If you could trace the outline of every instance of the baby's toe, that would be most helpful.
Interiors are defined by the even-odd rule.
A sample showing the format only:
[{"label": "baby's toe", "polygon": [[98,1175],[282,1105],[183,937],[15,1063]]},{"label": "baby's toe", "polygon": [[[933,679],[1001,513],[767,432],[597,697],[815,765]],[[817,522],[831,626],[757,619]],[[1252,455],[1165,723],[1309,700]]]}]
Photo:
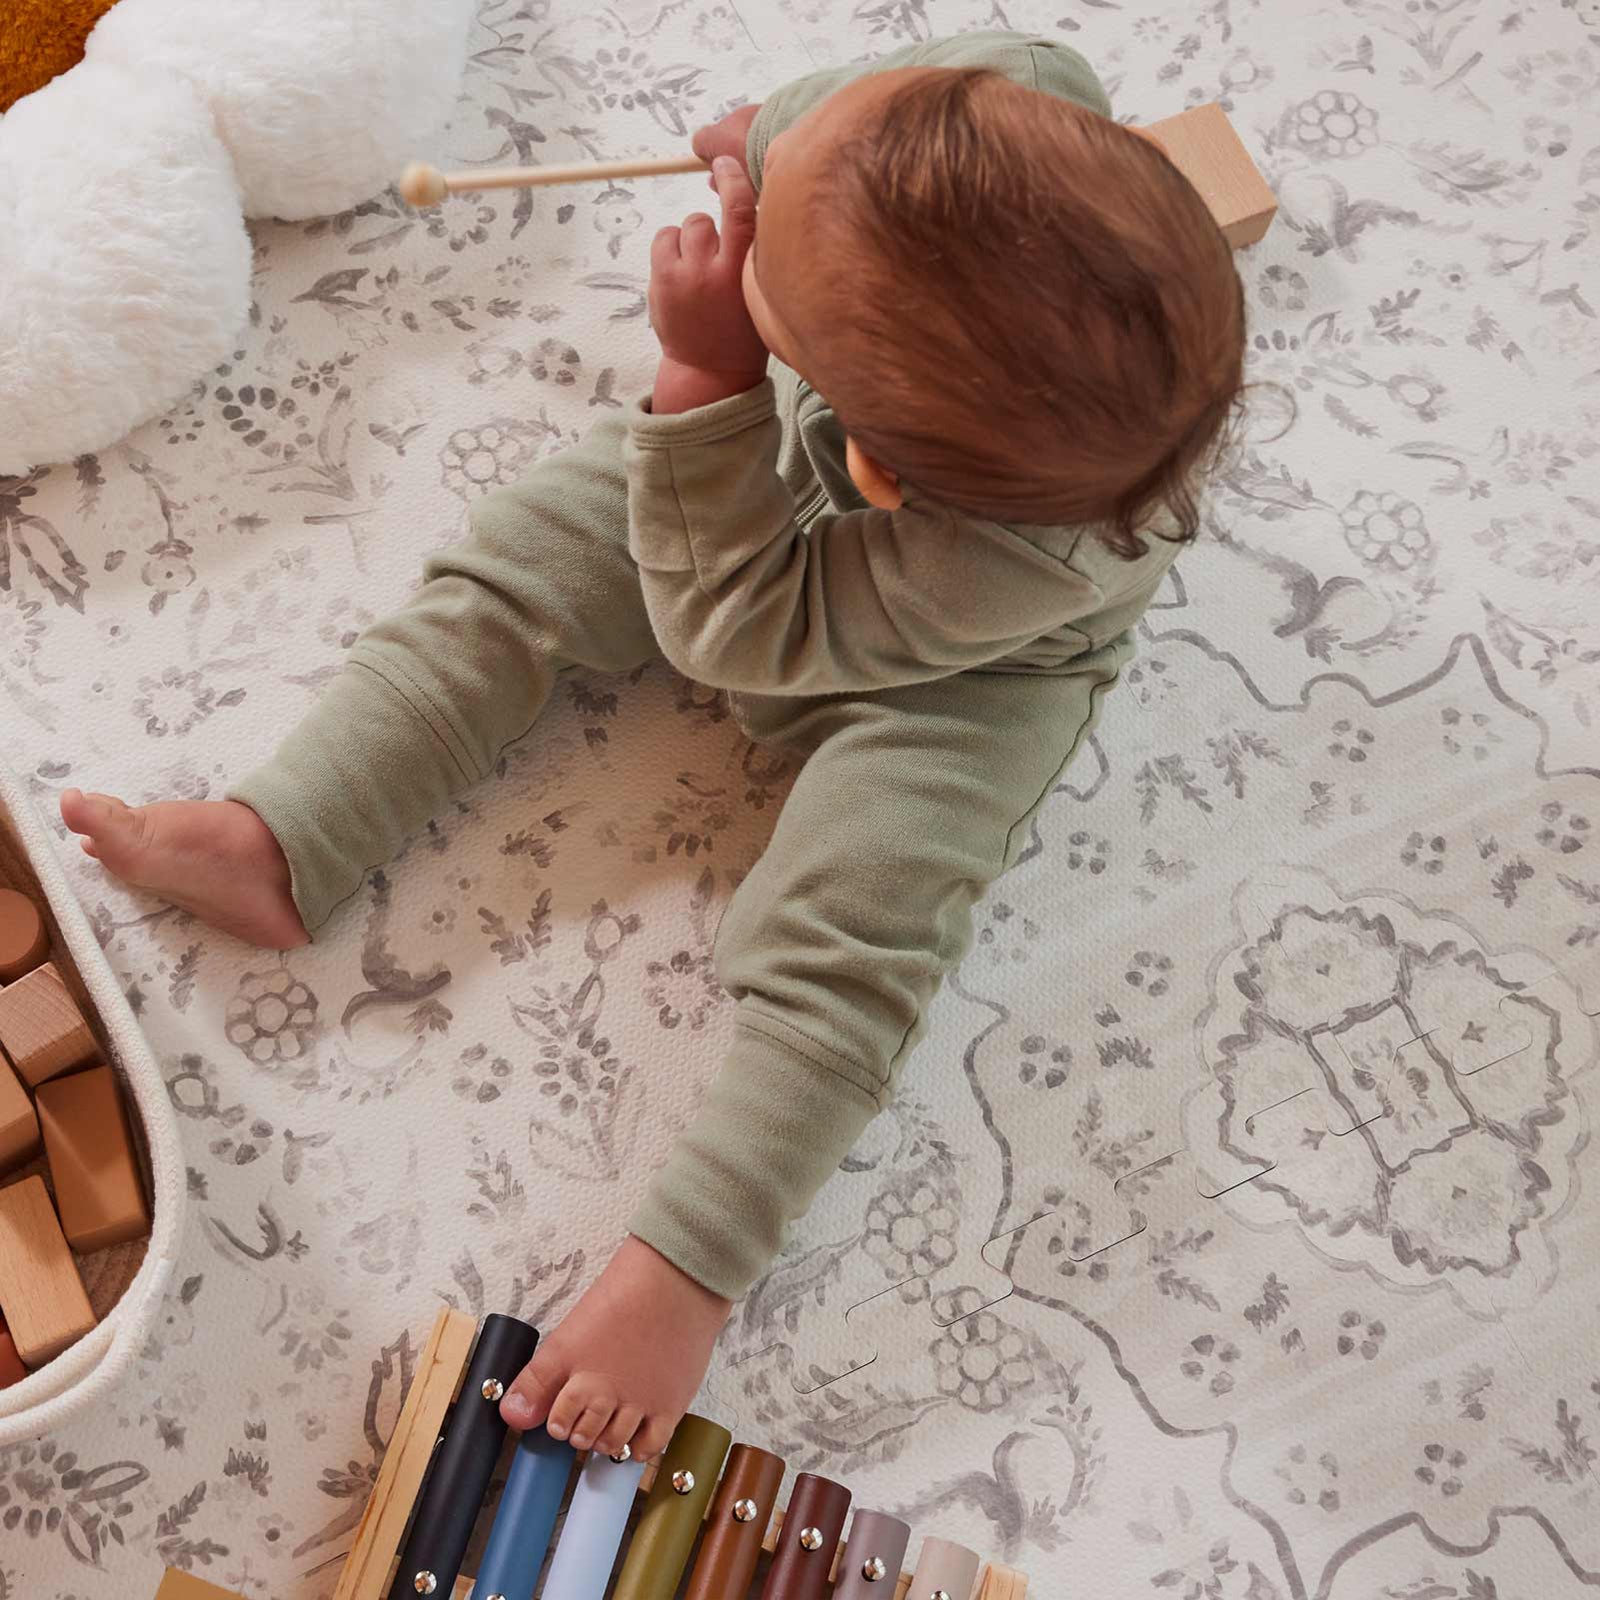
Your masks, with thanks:
[{"label": "baby's toe", "polygon": [[567,1439],[572,1435],[580,1420],[591,1407],[602,1407],[606,1413],[601,1425],[615,1408],[616,1396],[598,1382],[594,1374],[577,1372],[570,1375],[552,1402],[546,1427],[549,1434],[558,1439]]},{"label": "baby's toe", "polygon": [[670,1441],[675,1424],[671,1425],[656,1417],[646,1417],[634,1436],[632,1447],[635,1456],[651,1461],[660,1456]]},{"label": "baby's toe", "polygon": [[609,1423],[596,1441],[595,1448],[612,1457],[621,1455],[625,1447],[631,1448],[634,1435],[637,1431],[643,1415],[641,1407],[626,1404],[618,1406]]},{"label": "baby's toe", "polygon": [[570,1442],[575,1450],[589,1450],[607,1429],[615,1412],[615,1400],[609,1396],[595,1395],[589,1402],[570,1430]]},{"label": "baby's toe", "polygon": [[62,792],[59,803],[60,814],[65,825],[74,833],[87,835],[93,832],[97,821],[104,815],[105,807],[104,797],[88,795],[76,788],[70,788]]},{"label": "baby's toe", "polygon": [[71,790],[62,795],[60,807],[63,820],[70,830],[89,839],[101,858],[109,853],[132,857],[145,843],[142,816],[114,797]]},{"label": "baby's toe", "polygon": [[537,1426],[549,1416],[553,1398],[558,1394],[567,1375],[565,1368],[553,1355],[547,1356],[542,1348],[517,1376],[501,1402],[501,1416],[510,1427],[523,1431]]}]

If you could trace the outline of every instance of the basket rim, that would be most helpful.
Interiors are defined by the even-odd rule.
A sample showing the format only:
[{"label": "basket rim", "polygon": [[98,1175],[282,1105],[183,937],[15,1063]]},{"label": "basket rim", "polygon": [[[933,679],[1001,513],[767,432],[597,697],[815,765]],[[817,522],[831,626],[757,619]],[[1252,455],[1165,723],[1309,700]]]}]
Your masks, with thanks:
[{"label": "basket rim", "polygon": [[96,1328],[56,1359],[0,1393],[0,1447],[38,1437],[105,1396],[139,1355],[174,1271],[186,1204],[185,1170],[176,1114],[150,1047],[66,877],[52,837],[21,780],[0,757],[0,805],[31,864],[84,985],[99,1014],[110,1052],[142,1125],[149,1154],[152,1185],[152,1228],[144,1259],[118,1301]]}]

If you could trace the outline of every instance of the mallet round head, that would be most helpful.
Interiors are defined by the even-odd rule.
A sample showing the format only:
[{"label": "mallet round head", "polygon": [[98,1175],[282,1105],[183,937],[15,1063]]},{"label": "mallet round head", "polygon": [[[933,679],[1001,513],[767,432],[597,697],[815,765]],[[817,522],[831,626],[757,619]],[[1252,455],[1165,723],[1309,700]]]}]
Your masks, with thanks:
[{"label": "mallet round head", "polygon": [[424,208],[439,205],[448,195],[448,188],[443,174],[433,167],[422,163],[410,163],[401,176],[398,187],[402,198],[413,207]]}]

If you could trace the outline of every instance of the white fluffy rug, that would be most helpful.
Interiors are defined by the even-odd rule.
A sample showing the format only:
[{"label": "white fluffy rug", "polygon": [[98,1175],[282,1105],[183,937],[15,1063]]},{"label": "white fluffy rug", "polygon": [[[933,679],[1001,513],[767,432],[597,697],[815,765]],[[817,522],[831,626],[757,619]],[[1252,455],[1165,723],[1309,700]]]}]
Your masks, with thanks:
[{"label": "white fluffy rug", "polygon": [[[1587,1106],[1600,1000],[1600,244],[1600,19],[1589,0],[1354,0],[1333,4],[760,0],[681,5],[485,0],[449,148],[393,156],[560,160],[677,148],[694,125],[805,70],[935,34],[1003,22],[1068,38],[1096,61],[1122,115],[1150,119],[1221,96],[1284,199],[1274,232],[1245,259],[1259,389],[1250,451],[1215,496],[1214,525],[1150,615],[1142,655],[1018,868],[982,908],[980,934],[891,1115],[884,1117],[729,1332],[704,1405],[751,1440],[1032,1574],[1039,1594],[1227,1600],[1561,1600],[1600,1587],[1598,1183]],[[571,681],[542,727],[347,908],[322,944],[281,961],[249,952],[111,885],[74,857],[74,879],[164,1064],[185,1131],[193,1219],[178,1291],[136,1377],[105,1415],[0,1458],[0,1594],[38,1600],[139,1600],[172,1562],[255,1598],[325,1595],[395,1411],[400,1342],[414,1349],[440,1301],[552,1320],[599,1266],[717,1059],[729,1016],[708,969],[716,916],[782,803],[782,766],[742,743],[714,697],[655,669],[627,681]],[[649,380],[644,294],[651,231],[705,202],[689,179],[465,200],[420,218],[385,196],[325,222],[259,225],[251,323],[228,362],[158,424],[75,466],[0,484],[0,663],[6,747],[47,809],[68,784],[149,796],[216,794],[308,706],[358,630],[396,602],[478,493],[564,445]],[[1047,1210],[1009,1251],[1015,1290],[979,1254],[985,1240]],[[850,1303],[930,1268],[928,1285],[841,1321]],[[809,1394],[802,1388],[877,1351],[873,1365]]]}]

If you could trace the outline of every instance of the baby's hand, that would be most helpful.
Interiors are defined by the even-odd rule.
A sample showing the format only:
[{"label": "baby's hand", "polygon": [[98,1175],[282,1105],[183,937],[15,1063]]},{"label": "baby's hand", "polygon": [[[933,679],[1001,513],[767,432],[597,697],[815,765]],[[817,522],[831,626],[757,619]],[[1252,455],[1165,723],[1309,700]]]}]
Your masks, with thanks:
[{"label": "baby's hand", "polygon": [[[749,130],[760,110],[760,104],[739,107],[716,123],[697,130],[692,137],[692,150],[701,160],[711,163],[719,156],[727,156],[737,160],[741,168],[748,173],[747,150]],[[710,186],[716,190],[715,176],[710,179]]]},{"label": "baby's hand", "polygon": [[[752,183],[735,159],[724,156],[715,159],[713,176],[722,204],[722,233],[705,213],[690,215],[681,226],[662,230],[654,240],[649,295],[650,317],[662,349],[662,371],[657,383],[656,410],[666,412],[707,404],[754,387],[766,374],[767,351],[746,307],[742,285],[743,266],[756,232],[756,198]],[[687,403],[672,403],[680,394]]]}]

